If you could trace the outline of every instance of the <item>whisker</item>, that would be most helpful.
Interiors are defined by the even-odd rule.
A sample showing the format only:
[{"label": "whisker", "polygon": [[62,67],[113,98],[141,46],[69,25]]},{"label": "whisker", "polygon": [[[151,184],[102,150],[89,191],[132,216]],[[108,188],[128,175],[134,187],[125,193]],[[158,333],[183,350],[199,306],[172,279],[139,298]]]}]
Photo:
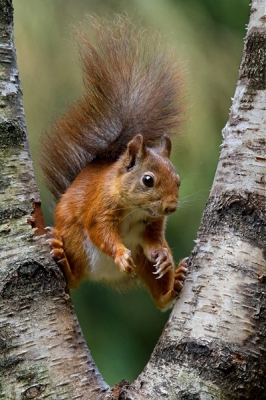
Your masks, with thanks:
[{"label": "whisker", "polygon": [[[116,211],[119,211],[132,209],[132,207],[130,206],[126,207],[117,208]],[[141,208],[140,207],[136,209],[137,210]],[[131,210],[134,211],[135,211],[135,210]]]},{"label": "whisker", "polygon": [[179,205],[179,206],[177,210],[177,212],[184,212],[188,210],[191,206],[191,204],[183,204]]},{"label": "whisker", "polygon": [[[203,189],[199,190],[199,191],[188,194],[188,195],[181,198],[180,198],[179,202],[181,202],[194,196],[198,194],[206,191],[206,189]],[[199,200],[201,198],[199,197],[195,197],[195,200]]]},{"label": "whisker", "polygon": [[139,208],[132,210],[132,211],[125,215],[123,219],[122,220],[122,221],[127,217],[137,211],[139,211],[140,208]]}]

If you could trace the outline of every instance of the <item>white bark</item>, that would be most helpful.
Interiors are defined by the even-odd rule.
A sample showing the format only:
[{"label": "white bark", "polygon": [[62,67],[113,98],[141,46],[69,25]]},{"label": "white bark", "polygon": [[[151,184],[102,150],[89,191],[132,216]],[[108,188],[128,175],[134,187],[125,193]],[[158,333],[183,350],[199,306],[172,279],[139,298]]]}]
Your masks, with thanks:
[{"label": "white bark", "polygon": [[99,374],[91,358],[77,322],[63,276],[59,268],[53,264],[49,252],[49,247],[43,236],[33,236],[36,232],[43,233],[43,220],[40,208],[40,200],[34,177],[28,146],[22,102],[20,82],[18,76],[13,38],[13,17],[12,2],[8,0],[0,0],[0,65],[1,71],[0,94],[0,161],[1,165],[0,178],[0,315],[0,398],[8,400],[41,398],[52,399],[99,398],[109,390]]},{"label": "white bark", "polygon": [[134,384],[133,388],[137,394],[135,398],[140,398],[140,393],[144,398],[217,399],[235,398],[260,399],[265,398],[266,394],[265,378],[266,374],[265,361],[266,339],[265,335],[266,307],[265,285],[266,265],[265,235],[266,231],[266,173],[265,87],[265,36],[266,2],[261,0],[252,2],[251,15],[239,77],[228,123],[224,129],[222,149],[213,185],[190,262],[190,272],[184,289],[173,311],[163,334],[145,370]]}]

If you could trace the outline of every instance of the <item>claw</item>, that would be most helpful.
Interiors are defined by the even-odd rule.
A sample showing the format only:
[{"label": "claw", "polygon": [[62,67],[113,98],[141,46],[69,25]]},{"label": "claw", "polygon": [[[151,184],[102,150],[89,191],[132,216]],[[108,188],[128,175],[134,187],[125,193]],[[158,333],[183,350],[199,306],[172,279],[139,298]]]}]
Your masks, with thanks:
[{"label": "claw", "polygon": [[162,257],[159,257],[158,256],[157,261],[154,265],[155,269],[156,268],[164,262],[166,261],[166,258],[161,256]]},{"label": "claw", "polygon": [[164,274],[162,273],[157,277],[154,279],[159,279],[163,277]]},{"label": "claw", "polygon": [[153,274],[157,274],[161,273],[162,269],[161,267],[154,272],[153,273]]},{"label": "claw", "polygon": [[175,278],[178,280],[180,280],[184,281],[186,278],[186,274],[184,273],[177,273]]}]

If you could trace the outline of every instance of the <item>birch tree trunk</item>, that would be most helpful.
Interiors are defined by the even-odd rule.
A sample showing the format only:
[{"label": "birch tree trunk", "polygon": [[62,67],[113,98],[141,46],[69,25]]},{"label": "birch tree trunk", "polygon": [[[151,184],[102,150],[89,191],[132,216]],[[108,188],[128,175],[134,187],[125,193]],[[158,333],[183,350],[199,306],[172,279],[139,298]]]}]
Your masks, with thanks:
[{"label": "birch tree trunk", "polygon": [[146,368],[130,389],[124,391],[130,399],[164,398],[169,399],[266,399],[266,199],[266,80],[265,76],[266,60],[266,0],[252,1],[250,18],[236,90],[228,122],[223,131],[223,143],[217,170],[208,202],[205,209],[195,246],[190,259],[190,273],[185,286]]},{"label": "birch tree trunk", "polygon": [[0,94],[0,222],[0,386],[0,399],[13,400],[40,398],[51,399],[97,399],[108,390],[108,386],[104,383],[91,358],[77,322],[63,276],[59,268],[53,264],[49,252],[49,248],[43,236],[36,236],[44,233],[39,194],[35,182],[28,144],[22,101],[21,85],[19,80],[13,38],[13,9],[11,0],[0,0],[0,63],[1,67]]},{"label": "birch tree trunk", "polygon": [[1,65],[0,152],[1,171],[0,180],[0,248],[1,252],[0,289],[0,399],[122,399],[238,399],[266,399],[266,264],[265,237],[266,202],[265,169],[266,164],[265,99],[266,0],[253,1],[242,63],[229,121],[223,132],[224,139],[220,158],[214,182],[202,221],[195,247],[190,258],[190,272],[185,286],[146,368],[133,384],[122,382],[111,390],[102,379],[90,356],[79,328],[61,270],[51,261],[43,232],[43,223],[38,192],[35,183],[28,146],[13,39],[12,0],[0,0],[0,61]]}]

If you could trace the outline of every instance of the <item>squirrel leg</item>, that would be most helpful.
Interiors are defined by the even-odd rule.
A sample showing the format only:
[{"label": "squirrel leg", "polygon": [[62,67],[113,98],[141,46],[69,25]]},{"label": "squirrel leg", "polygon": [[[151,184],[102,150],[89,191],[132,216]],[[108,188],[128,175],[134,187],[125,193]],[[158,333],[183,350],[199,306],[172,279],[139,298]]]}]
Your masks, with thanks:
[{"label": "squirrel leg", "polygon": [[69,287],[71,288],[75,288],[79,284],[80,280],[77,280],[75,276],[73,274],[71,268],[64,250],[64,246],[63,242],[56,229],[49,227],[45,229],[48,231],[49,238],[48,240],[51,250],[51,254],[53,258],[63,269]]},{"label": "squirrel leg", "polygon": [[170,271],[174,269],[174,261],[172,256],[171,251],[165,239],[162,234],[164,230],[164,226],[165,222],[164,218],[160,218],[147,226],[144,232],[143,237],[142,248],[145,255],[149,261],[153,262],[154,268],[153,274],[155,275],[155,279],[159,280],[166,274]]},{"label": "squirrel leg", "polygon": [[92,225],[88,231],[88,235],[93,244],[97,246],[101,251],[113,259],[116,264],[121,272],[133,276],[135,275],[135,264],[132,258],[130,250],[125,247],[121,240],[120,234],[119,230],[112,220],[103,217],[97,221],[98,222]]},{"label": "squirrel leg", "polygon": [[159,247],[154,250],[150,250],[149,258],[152,262],[154,259],[155,263],[154,262],[155,271],[152,273],[155,275],[155,279],[160,279],[169,271],[174,268],[174,263],[172,255],[170,251],[167,247]]},{"label": "squirrel leg", "polygon": [[137,265],[136,270],[137,274],[146,285],[157,307],[162,310],[165,310],[170,307],[177,296],[178,292],[182,289],[183,283],[184,278],[185,280],[186,267],[185,262],[181,264],[175,272],[173,266],[169,267],[165,260],[162,264],[162,269],[159,275],[156,280],[156,274],[157,270],[152,261],[148,260],[144,253],[140,253],[137,258]]},{"label": "squirrel leg", "polygon": [[145,284],[149,291],[157,307],[162,310],[165,310],[171,306],[177,295],[174,289],[174,269],[172,268],[167,271],[160,279],[156,279],[154,273],[156,270],[152,262],[150,261],[143,255],[140,260],[137,260],[137,274]]},{"label": "squirrel leg", "polygon": [[[156,271],[152,273],[157,276],[156,279],[160,279],[165,274],[172,268],[174,264],[172,256],[169,249],[166,246],[163,251],[157,250],[153,250],[151,253],[152,257],[156,260],[156,264],[153,265],[156,269]],[[177,268],[174,273],[174,289],[177,293],[182,290],[188,269],[187,258],[183,258],[178,264]]]},{"label": "squirrel leg", "polygon": [[[186,259],[181,260],[176,270],[171,266],[170,268],[167,262],[167,257],[159,259],[163,259],[161,270],[159,275],[156,280],[157,268],[152,261],[148,260],[143,252],[137,256],[137,265],[136,270],[137,274],[142,280],[146,285],[151,294],[156,305],[159,309],[164,310],[170,307],[180,291],[182,290],[187,271],[187,266]],[[159,262],[157,257],[157,262],[155,265]]]}]

